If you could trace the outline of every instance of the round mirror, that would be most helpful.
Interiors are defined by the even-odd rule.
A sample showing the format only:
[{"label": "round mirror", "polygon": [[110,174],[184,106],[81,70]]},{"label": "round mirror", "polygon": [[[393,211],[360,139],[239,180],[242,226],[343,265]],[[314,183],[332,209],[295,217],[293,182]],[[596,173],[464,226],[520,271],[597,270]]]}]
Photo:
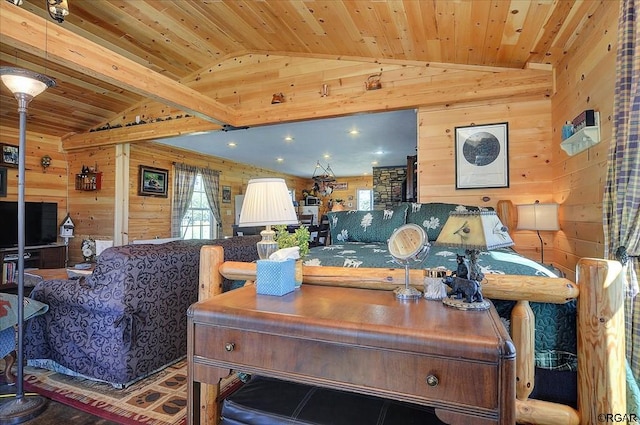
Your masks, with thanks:
[{"label": "round mirror", "polygon": [[429,246],[426,233],[422,227],[415,224],[405,224],[394,231],[391,236],[388,242],[388,248],[391,255],[398,261],[403,263],[410,260],[419,261],[423,260]]},{"label": "round mirror", "polygon": [[411,261],[422,262],[426,257],[430,248],[427,238],[427,234],[422,227],[415,224],[405,224],[394,231],[391,236],[388,242],[388,248],[395,261],[405,266],[405,286],[397,288],[394,292],[397,299],[404,300],[415,300],[421,298],[422,293],[410,285],[410,281],[409,266]]}]

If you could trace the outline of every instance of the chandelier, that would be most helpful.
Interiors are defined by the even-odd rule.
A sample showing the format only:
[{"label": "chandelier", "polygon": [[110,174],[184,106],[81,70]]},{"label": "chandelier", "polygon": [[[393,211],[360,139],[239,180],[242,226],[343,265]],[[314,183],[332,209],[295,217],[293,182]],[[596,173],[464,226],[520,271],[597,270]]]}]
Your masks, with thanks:
[{"label": "chandelier", "polygon": [[328,163],[326,168],[321,165],[318,160],[312,177],[314,182],[314,186],[313,188],[315,192],[323,196],[329,196],[333,191],[333,187],[331,183],[335,182],[336,180],[334,173],[329,164]]}]

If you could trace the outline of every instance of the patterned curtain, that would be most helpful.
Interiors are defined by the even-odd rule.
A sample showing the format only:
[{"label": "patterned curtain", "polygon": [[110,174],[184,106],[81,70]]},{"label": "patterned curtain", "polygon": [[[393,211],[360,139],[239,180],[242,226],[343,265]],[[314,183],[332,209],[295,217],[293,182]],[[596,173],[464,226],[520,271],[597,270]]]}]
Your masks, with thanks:
[{"label": "patterned curtain", "polygon": [[200,174],[201,173],[206,195],[214,217],[216,221],[217,225],[216,233],[214,237],[219,237],[219,230],[222,226],[222,222],[219,201],[219,173],[220,172],[208,169],[199,169]]},{"label": "patterned curtain", "polygon": [[183,218],[189,206],[193,192],[195,179],[198,171],[196,167],[184,164],[175,164],[175,177],[174,198],[172,208],[172,212],[171,233],[172,237],[183,237],[180,233],[180,226]]},{"label": "patterned curtain", "polygon": [[605,246],[605,256],[609,259],[617,259],[626,264],[627,290],[627,298],[625,307],[627,356],[636,378],[640,377],[640,305],[636,296],[639,292],[638,279],[640,263],[640,34],[638,19],[638,8],[640,0],[621,0],[620,6],[614,111],[613,137],[608,156],[608,171],[603,202]]}]

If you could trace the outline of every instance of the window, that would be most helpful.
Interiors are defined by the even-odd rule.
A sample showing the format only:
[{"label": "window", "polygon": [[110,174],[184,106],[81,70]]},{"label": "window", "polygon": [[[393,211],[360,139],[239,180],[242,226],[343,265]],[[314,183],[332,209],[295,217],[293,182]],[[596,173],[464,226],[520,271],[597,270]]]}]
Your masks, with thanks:
[{"label": "window", "polygon": [[193,193],[189,207],[182,221],[180,228],[180,232],[183,239],[215,239],[217,236],[217,223],[216,223],[208,201],[205,192],[201,174],[198,174],[195,180]]},{"label": "window", "polygon": [[373,210],[373,190],[369,189],[358,189],[357,194],[357,210]]}]

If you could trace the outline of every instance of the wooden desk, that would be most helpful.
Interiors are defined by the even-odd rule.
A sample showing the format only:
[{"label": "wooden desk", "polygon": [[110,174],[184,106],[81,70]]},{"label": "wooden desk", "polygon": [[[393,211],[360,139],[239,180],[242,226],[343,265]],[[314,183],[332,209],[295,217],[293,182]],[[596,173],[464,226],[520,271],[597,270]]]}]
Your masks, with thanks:
[{"label": "wooden desk", "polygon": [[[216,389],[220,380],[230,369],[432,406],[442,421],[452,424],[515,424],[515,351],[510,338],[494,309],[482,312],[454,310],[436,301],[399,302],[390,292],[358,289],[305,285],[299,290],[281,297],[257,295],[252,284],[194,304],[188,311],[188,424],[199,424],[201,414],[200,383],[214,384]],[[218,421],[218,407],[215,402],[208,412],[214,423]]]}]

